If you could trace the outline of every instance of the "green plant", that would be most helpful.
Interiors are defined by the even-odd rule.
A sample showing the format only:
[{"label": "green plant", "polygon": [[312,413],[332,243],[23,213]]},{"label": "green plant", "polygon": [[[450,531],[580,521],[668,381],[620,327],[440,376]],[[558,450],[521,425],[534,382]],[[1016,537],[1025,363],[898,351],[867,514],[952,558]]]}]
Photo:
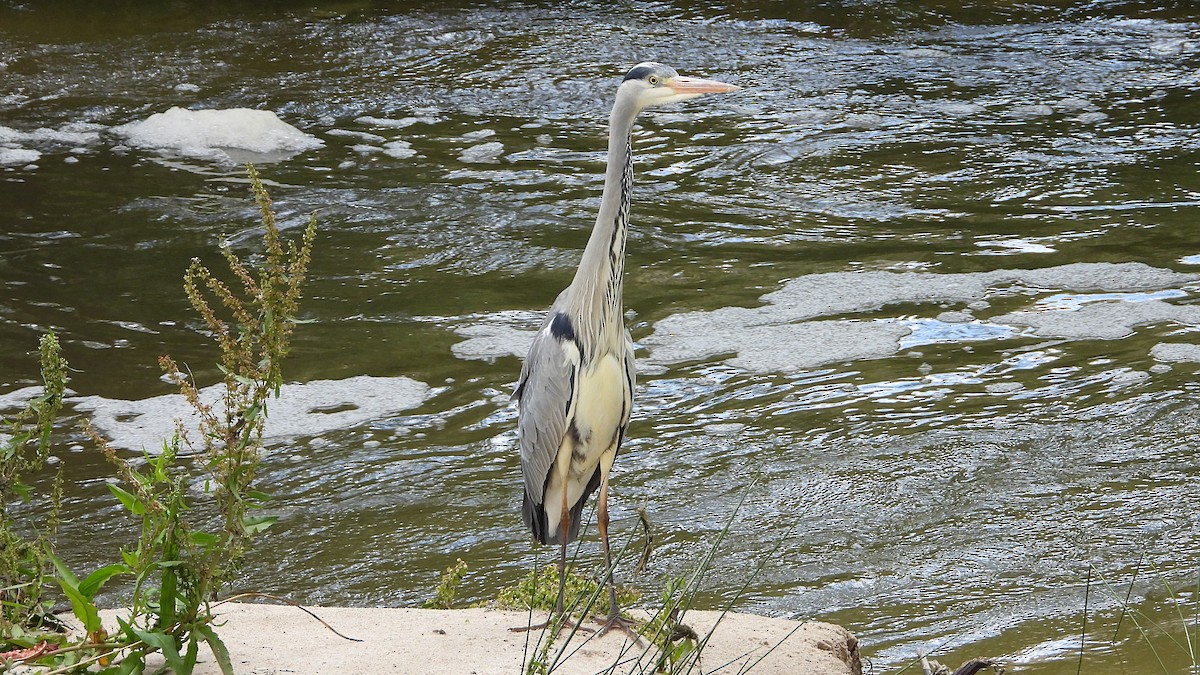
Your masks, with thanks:
[{"label": "green plant", "polygon": [[[525,662],[526,675],[543,675],[553,670],[564,658],[564,651],[579,629],[579,625],[568,619],[572,616],[580,617],[580,621],[591,614],[606,615],[610,609],[604,582],[577,571],[573,565],[568,565],[565,572],[564,597],[565,615],[552,614],[544,630],[538,634],[534,647],[534,655]],[[533,572],[515,584],[501,589],[489,605],[496,608],[530,612],[539,611],[551,612],[556,607],[559,579],[558,564],[549,564]],[[618,604],[623,607],[629,607],[641,597],[636,589],[620,586],[617,590]],[[555,641],[548,636],[559,636],[565,626],[572,626],[565,641],[556,653],[551,654]],[[628,547],[628,542],[618,555],[619,561]]]},{"label": "green plant", "polygon": [[[187,297],[220,347],[220,369],[224,376],[221,402],[215,406],[202,399],[201,391],[170,356],[160,357],[160,365],[198,415],[199,439],[191,439],[181,425],[156,456],[144,455],[145,471],[120,456],[94,433],[128,488],[110,484],[110,489],[131,514],[142,519],[141,534],[135,547],[122,551],[123,566],[136,577],[130,619],[120,623],[125,637],[162,652],[171,668],[181,675],[192,670],[200,641],[208,643],[225,673],[232,672],[227,651],[211,627],[211,600],[217,596],[239,565],[253,536],[267,529],[276,519],[252,513],[270,498],[254,488],[269,397],[278,395],[282,384],[282,359],[286,356],[315,235],[315,218],[310,220],[299,243],[284,245],[267,193],[252,166],[247,169],[264,228],[263,259],[257,270],[250,269],[225,242],[221,252],[240,290],[223,281],[198,259],[193,260],[183,279]],[[188,519],[187,474],[176,461],[185,445],[203,460],[205,491],[211,494],[215,526],[204,529]]]},{"label": "green plant", "polygon": [[[127,510],[140,520],[140,534],[134,545],[121,550],[122,562],[102,568],[93,574],[107,574],[100,582],[116,574],[131,574],[135,579],[128,619],[117,619],[121,630],[116,643],[128,649],[122,658],[124,663],[144,665],[145,655],[155,651],[161,652],[172,670],[181,675],[190,672],[194,666],[200,640],[208,642],[224,672],[231,672],[227,654],[209,625],[212,617],[201,582],[219,539],[190,525],[183,516],[191,508],[186,499],[186,474],[176,466],[180,443],[178,435],[165,442],[159,454],[143,453],[144,470],[123,458],[92,430],[93,437],[116,467],[124,485],[110,484],[109,489]],[[73,610],[90,635],[94,633],[90,623],[93,619],[99,632],[92,640],[100,644],[105,636],[92,609],[80,612],[80,603],[61,576],[60,581],[72,602]],[[89,589],[81,585],[79,594],[90,601]]]},{"label": "green plant", "polygon": [[66,367],[56,335],[51,332],[41,336],[39,350],[43,386],[42,393],[31,399],[22,411],[4,423],[6,434],[0,436],[0,637],[16,635],[16,643],[27,647],[24,629],[37,628],[52,621],[48,604],[42,599],[42,591],[52,572],[52,539],[57,528],[63,488],[63,467],[61,462],[46,499],[47,503],[42,516],[22,519],[27,524],[24,532],[19,532],[11,512],[17,502],[29,502],[34,499],[33,488],[25,482],[25,475],[45,469],[50,457],[50,438],[68,380]]},{"label": "green plant", "polygon": [[697,653],[700,638],[692,629],[681,622],[681,607],[690,603],[691,599],[686,578],[676,577],[668,581],[663,591],[660,608],[651,618],[643,628],[643,634],[650,636],[658,651],[655,661],[655,669],[660,672],[673,672]]},{"label": "green plant", "polygon": [[[515,584],[504,588],[498,592],[494,605],[499,609],[552,611],[556,604],[559,579],[557,564],[548,564],[535,574],[523,578]],[[570,608],[589,607],[594,614],[605,614],[609,611],[608,596],[601,582],[588,575],[579,572],[572,566],[567,566],[563,606]],[[641,598],[641,594],[635,589],[618,586],[618,604],[623,607],[631,605]]]},{"label": "green plant", "polygon": [[435,589],[435,597],[425,600],[422,606],[427,609],[451,609],[464,576],[468,570],[467,564],[459,558],[454,565],[446,569]]},{"label": "green plant", "polygon": [[[298,243],[283,243],[267,193],[252,166],[248,168],[251,186],[261,214],[264,231],[262,261],[252,269],[225,244],[221,248],[235,285],[227,284],[196,258],[183,276],[186,295],[218,344],[223,377],[220,402],[211,404],[172,358],[160,357],[160,365],[199,417],[198,438],[191,439],[181,423],[157,453],[143,452],[139,462],[120,455],[101,435],[85,423],[83,428],[115,466],[121,483],[108,485],[111,492],[132,516],[141,521],[137,542],[121,550],[121,562],[100,567],[81,580],[49,550],[49,534],[32,549],[35,566],[20,606],[30,606],[29,589],[39,589],[50,576],[44,570],[48,564],[87,636],[73,643],[60,636],[7,632],[7,642],[20,647],[48,646],[19,653],[20,658],[58,668],[50,673],[64,673],[98,665],[109,675],[143,672],[148,654],[159,652],[176,675],[187,675],[195,667],[201,642],[211,649],[223,673],[233,673],[229,654],[213,628],[213,603],[242,560],[253,537],[271,525],[275,518],[255,513],[269,498],[254,488],[269,397],[279,395],[282,379],[281,361],[287,353],[315,235],[315,220],[311,218]],[[46,377],[48,393],[31,404],[39,424],[22,426],[9,447],[24,448],[36,428],[40,442],[40,461],[14,462],[4,481],[16,495],[29,491],[14,476],[45,461],[47,442],[66,376]],[[101,625],[95,596],[103,584],[117,574],[134,577],[129,617],[118,620],[120,631],[109,637]],[[208,500],[191,500],[187,491],[194,469],[184,456],[197,458]],[[14,536],[4,500],[0,506],[3,542]],[[57,519],[58,496],[54,496],[48,530],[51,535]],[[50,374],[66,370],[64,363],[49,369]]]},{"label": "green plant", "polygon": [[[208,476],[204,487],[213,497],[221,521],[218,532],[196,532],[189,542],[200,546],[203,560],[196,581],[202,596],[219,591],[231,573],[235,571],[251,538],[269,527],[276,518],[252,513],[269,502],[269,496],[253,488],[262,446],[262,437],[270,396],[278,396],[282,382],[282,361],[289,351],[301,290],[307,271],[316,230],[315,217],[311,217],[298,245],[294,242],[284,245],[268,195],[253,167],[248,167],[251,184],[264,226],[263,258],[256,275],[225,243],[221,250],[230,270],[241,286],[240,293],[218,278],[199,260],[194,258],[183,279],[187,297],[221,348],[220,369],[224,375],[222,403],[216,407],[203,401],[199,389],[171,357],[160,357],[160,365],[198,414],[200,439],[192,441],[182,429],[173,442],[187,445],[202,456]],[[218,307],[228,312],[228,318],[221,318]]]}]

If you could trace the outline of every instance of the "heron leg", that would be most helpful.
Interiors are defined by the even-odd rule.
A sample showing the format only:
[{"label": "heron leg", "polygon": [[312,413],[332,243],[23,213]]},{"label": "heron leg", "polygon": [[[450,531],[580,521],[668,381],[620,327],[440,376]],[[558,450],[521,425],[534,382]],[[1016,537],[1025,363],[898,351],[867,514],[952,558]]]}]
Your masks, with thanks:
[{"label": "heron leg", "polygon": [[560,546],[559,569],[559,585],[555,613],[560,616],[564,614],[564,603],[567,547],[567,543],[571,520],[570,512],[567,506],[567,491],[564,487],[562,494],[562,504],[560,520]]},{"label": "heron leg", "polygon": [[603,470],[601,478],[597,522],[599,528],[607,572],[607,582],[610,608],[608,616],[604,621],[597,634],[602,635],[615,628],[625,633],[634,639],[635,643],[639,643],[643,640],[635,627],[635,623],[621,616],[617,600],[615,578],[615,570],[613,565],[609,540],[608,528],[610,519],[608,512],[608,470]]},{"label": "heron leg", "polygon": [[565,586],[567,543],[571,520],[570,513],[566,506],[566,491],[563,490],[563,507],[559,525],[560,529],[559,585],[555,610],[545,622],[534,625],[509,628],[514,632],[523,632],[531,630],[542,630],[551,626],[556,616],[562,618],[557,629],[571,628],[591,633],[591,629],[582,626],[573,622],[565,612]]}]

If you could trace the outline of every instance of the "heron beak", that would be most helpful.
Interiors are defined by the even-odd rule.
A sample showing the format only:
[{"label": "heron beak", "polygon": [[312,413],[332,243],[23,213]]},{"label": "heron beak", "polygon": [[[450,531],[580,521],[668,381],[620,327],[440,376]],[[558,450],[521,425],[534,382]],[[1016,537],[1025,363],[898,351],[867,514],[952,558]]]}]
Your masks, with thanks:
[{"label": "heron beak", "polygon": [[665,86],[677,94],[688,96],[693,96],[710,93],[728,93],[737,91],[742,87],[713,80],[680,76],[676,76],[665,82]]}]

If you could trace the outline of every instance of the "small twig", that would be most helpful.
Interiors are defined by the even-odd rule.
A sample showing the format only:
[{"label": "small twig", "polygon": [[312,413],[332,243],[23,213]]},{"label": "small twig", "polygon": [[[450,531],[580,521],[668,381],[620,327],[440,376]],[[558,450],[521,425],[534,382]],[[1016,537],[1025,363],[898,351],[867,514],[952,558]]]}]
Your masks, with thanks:
[{"label": "small twig", "polygon": [[996,665],[996,663],[989,659],[974,658],[961,666],[951,675],[975,675],[985,668],[991,668],[996,671],[998,675],[1003,675],[1004,669]]},{"label": "small twig", "polygon": [[[934,653],[940,652],[945,647],[958,638],[959,634],[953,634],[948,637],[942,642],[934,647],[932,651]],[[896,671],[895,675],[900,675],[905,672],[918,663],[921,663],[919,658],[908,663],[898,671]],[[919,651],[920,654],[924,655],[924,651]]]},{"label": "small twig", "polygon": [[637,508],[639,519],[645,531],[646,541],[639,560],[632,573],[632,576],[637,577],[644,571],[648,564],[653,546],[654,539],[648,514],[644,506]]},{"label": "small twig", "polygon": [[60,654],[93,649],[99,649],[103,648],[116,649],[123,648],[119,643],[99,642],[81,642],[83,643],[70,644],[60,647],[53,652],[55,654]]},{"label": "small twig", "polygon": [[235,595],[218,602],[212,606],[215,607],[244,598],[253,597],[265,598],[277,601],[297,608],[306,613],[332,632],[336,635],[349,641],[360,642],[364,640],[345,635],[335,629],[313,612],[296,602],[289,599],[265,593],[257,592],[248,592]]},{"label": "small twig", "polygon": [[918,654],[922,668],[923,675],[933,675],[933,668],[928,660],[927,655],[923,650],[919,650]]},{"label": "small twig", "polygon": [[[141,639],[128,644],[115,647],[111,650],[68,666],[63,667],[43,673],[41,675],[64,675],[67,673],[76,672],[79,668],[91,665],[111,656],[116,652],[135,648],[146,645]],[[114,658],[114,664],[119,660]],[[59,651],[68,651],[65,649]]]}]

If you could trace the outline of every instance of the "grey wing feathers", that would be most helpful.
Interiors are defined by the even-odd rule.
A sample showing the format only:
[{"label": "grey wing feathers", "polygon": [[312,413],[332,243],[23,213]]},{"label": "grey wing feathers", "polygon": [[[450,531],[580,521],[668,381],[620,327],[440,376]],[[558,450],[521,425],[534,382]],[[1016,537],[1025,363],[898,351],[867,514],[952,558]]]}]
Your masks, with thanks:
[{"label": "grey wing feathers", "polygon": [[526,492],[538,505],[542,502],[545,482],[567,430],[567,414],[572,402],[576,366],[568,360],[559,340],[544,329],[537,334],[523,367],[517,393],[519,408],[518,435],[521,463]]}]

